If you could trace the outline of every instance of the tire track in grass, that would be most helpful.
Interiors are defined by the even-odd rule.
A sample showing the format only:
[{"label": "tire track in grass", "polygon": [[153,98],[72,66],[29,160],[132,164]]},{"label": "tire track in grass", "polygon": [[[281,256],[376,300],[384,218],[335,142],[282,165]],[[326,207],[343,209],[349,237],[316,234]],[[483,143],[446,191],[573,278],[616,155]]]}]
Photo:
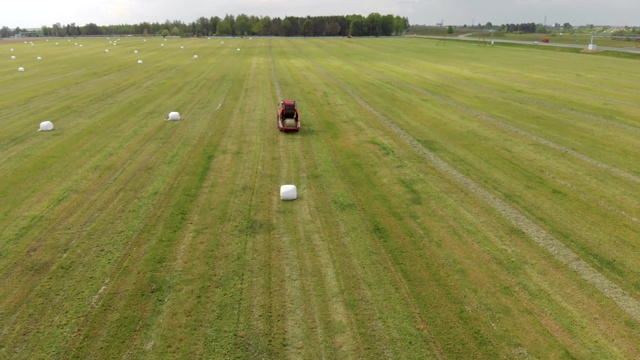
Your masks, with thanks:
[{"label": "tire track in grass", "polygon": [[[80,333],[92,319],[91,313],[100,307],[101,303],[103,297],[108,295],[111,291],[111,287],[105,285],[110,284],[117,284],[118,274],[112,274],[103,282],[101,290],[89,300],[90,305],[86,313],[82,314],[82,319],[74,325],[76,336]],[[144,177],[144,166],[132,172],[124,182],[123,189],[133,182],[138,181]],[[109,199],[115,200],[119,195],[119,190],[112,193],[108,194],[107,200],[101,201],[100,204],[106,204],[105,208],[99,211],[89,219],[91,223],[97,216],[108,208],[113,206],[113,202],[107,201]],[[77,239],[77,235],[68,246],[65,252],[52,263],[51,270],[62,260],[73,245]],[[137,238],[147,224],[144,220],[133,231],[132,238]],[[57,311],[56,302],[52,302],[52,306],[47,313]],[[158,206],[154,212],[147,219],[154,218],[159,210],[163,206]],[[83,337],[71,338],[66,340],[71,344]],[[127,264],[132,255],[126,257],[122,264],[123,268]],[[83,261],[90,261],[91,257],[86,257]],[[152,160],[154,154],[148,159]],[[32,291],[34,291],[42,286],[39,286]],[[50,318],[47,314],[44,318]],[[109,237],[106,233],[103,235]],[[87,265],[83,263],[82,266]]]},{"label": "tire track in grass", "polygon": [[[403,297],[409,305],[412,313],[417,324],[416,328],[426,334],[431,345],[433,353],[440,359],[446,359],[447,357],[433,332],[427,322],[414,297],[409,290],[409,285],[396,267],[388,251],[384,248],[383,254],[387,269],[391,270],[391,276],[398,282]],[[378,341],[383,340],[379,337],[385,337],[385,343],[389,343],[389,339],[385,334],[384,327],[380,322],[376,322],[370,326],[376,327],[374,333]],[[337,81],[331,74],[314,61],[306,57],[310,64],[314,64],[314,67],[321,70],[327,77],[334,81]],[[343,222],[338,220],[337,224],[340,233],[345,234],[342,239],[348,239],[350,236]],[[372,296],[366,285],[360,279],[360,290],[365,294],[365,298],[371,300]],[[357,278],[362,279],[366,278],[361,269],[361,264],[355,267],[358,274]],[[387,357],[392,357],[391,350],[387,347],[381,347],[380,349]],[[372,307],[370,300],[368,300],[365,306],[369,312],[374,313],[378,311]],[[348,184],[349,192],[353,194],[357,193],[351,184]],[[331,150],[333,159],[338,156]],[[367,223],[367,219],[362,219],[362,223]],[[350,246],[345,242],[345,249]],[[349,256],[354,260],[357,256]],[[317,156],[317,152],[312,153]],[[332,149],[328,145],[327,148]],[[333,204],[334,208],[337,205]]]},{"label": "tire track in grass", "polygon": [[[121,290],[129,285],[121,274],[131,263],[134,268],[145,255],[146,250],[158,246],[158,241],[144,241],[139,234],[145,229],[149,229],[153,222],[161,218],[167,203],[174,200],[169,194],[162,196],[154,202],[154,206],[144,218],[135,232],[129,236],[135,251],[122,256],[117,262],[111,276],[113,287]],[[169,135],[181,134],[177,138],[181,139],[177,146],[167,147],[162,144],[155,144],[173,155],[168,163],[177,163],[178,156],[185,156],[200,144],[209,140],[208,133],[204,130],[208,121],[195,121],[193,126],[180,126],[181,122],[173,124],[183,131],[172,132],[167,130],[167,139],[176,138]],[[79,326],[78,330],[84,330],[84,337],[88,337],[93,329],[93,333],[104,334],[109,330],[97,329],[96,320],[101,313],[109,312],[109,309],[102,309],[97,314],[86,314],[83,321],[83,325]],[[182,171],[188,166],[188,161],[178,165],[168,189],[174,188],[183,182],[186,172]],[[145,161],[131,178],[137,178],[138,182],[144,183],[138,175],[143,175],[148,163],[156,156],[161,156],[163,152],[152,152],[153,157],[144,157]],[[130,353],[138,349],[142,337],[136,329],[129,347]],[[107,288],[106,292],[99,293],[102,297],[107,296],[111,299],[116,299],[120,296],[118,289],[114,290]],[[143,318],[140,322],[149,323],[158,315],[155,309],[150,316]],[[189,104],[186,109],[192,109],[197,104]],[[206,86],[206,82],[202,81],[200,86]],[[87,324],[93,325],[86,331]],[[109,305],[114,306],[113,302]],[[120,304],[116,301],[115,305]],[[190,137],[190,134],[196,135]]]},{"label": "tire track in grass", "polygon": [[[242,225],[247,228],[246,233],[242,237],[242,242],[240,257],[244,258],[243,267],[240,271],[239,288],[239,293],[237,305],[235,327],[235,334],[239,335],[243,333],[243,319],[245,303],[248,299],[248,295],[246,290],[247,272],[250,271],[248,261],[248,251],[250,241],[255,240],[254,235],[249,233],[249,229],[257,225],[254,212],[257,205],[256,195],[257,191],[260,186],[260,165],[264,156],[264,137],[257,145],[257,154],[255,154],[255,160],[248,158],[244,164],[241,173],[242,178],[251,179],[251,192],[247,202],[249,206],[244,212],[245,223]],[[248,78],[250,83],[255,77],[255,71],[257,59],[254,56]]]},{"label": "tire track in grass", "polygon": [[[190,245],[193,235],[194,228],[193,224],[198,222],[200,217],[200,213],[205,201],[208,197],[211,190],[211,186],[215,178],[215,174],[211,172],[207,172],[206,177],[199,192],[199,196],[194,205],[193,209],[194,213],[194,217],[190,219],[187,231],[179,246],[175,262],[176,262],[176,271],[182,271],[184,264],[183,258],[185,249]],[[215,110],[216,111],[220,110],[230,89],[229,87],[224,93],[221,100],[218,104]],[[213,155],[211,155],[217,151],[211,149],[211,154],[206,165],[208,170],[213,160]],[[230,123],[226,124],[223,137],[224,137],[229,133]]]},{"label": "tire track in grass", "polygon": [[[301,219],[311,219],[305,222],[297,221],[297,232],[306,244],[312,244],[313,256],[309,252],[301,251],[299,255],[310,268],[319,268],[323,279],[322,286],[330,303],[331,314],[330,322],[338,324],[331,327],[349,329],[346,331],[330,333],[334,341],[339,347],[340,353],[354,354],[357,345],[344,303],[345,303],[337,277],[335,267],[329,250],[327,241],[331,236],[325,228],[326,224],[314,205],[317,204],[315,190],[303,185],[308,182],[310,157],[301,148],[298,152],[300,156],[300,189],[304,191],[304,197],[298,207]],[[313,313],[316,323],[322,325],[322,320],[319,313],[321,307],[320,300],[315,300]],[[319,325],[316,331],[320,339],[324,339],[328,336]],[[313,287],[309,285],[309,291],[313,299],[322,299],[323,296],[315,294]],[[325,345],[321,349],[322,357],[331,356],[325,352]]]},{"label": "tire track in grass", "polygon": [[[501,214],[544,249],[550,253],[559,261],[579,275],[582,279],[596,288],[605,296],[613,301],[636,321],[640,322],[640,302],[629,294],[623,289],[600,273],[552,235],[531,220],[460,172],[440,158],[434,153],[424,147],[407,132],[390,119],[376,110],[353,90],[326,70],[318,66],[325,74],[348,93],[364,108],[372,113],[391,130],[419,154],[439,170],[466,188],[484,201]],[[637,177],[596,161],[574,151],[540,138],[554,146],[568,150],[589,162],[594,162],[607,169],[612,168],[612,172],[626,174],[624,177],[639,181]],[[470,113],[474,112],[447,100],[450,105]],[[488,121],[502,123],[482,114],[477,115]],[[405,85],[421,92],[423,90],[407,84]],[[533,140],[540,137],[531,134]],[[504,124],[510,129],[511,125]],[[521,130],[514,127],[514,131]]]},{"label": "tire track in grass", "polygon": [[[195,259],[196,263],[190,265],[191,269],[183,270],[189,285],[193,277],[203,276],[208,278],[203,285],[193,284],[196,288],[196,301],[192,311],[187,311],[188,317],[193,317],[192,323],[199,329],[204,329],[199,339],[194,340],[194,346],[187,351],[183,349],[182,354],[199,358],[207,357],[213,354],[220,356],[221,352],[211,346],[224,347],[238,334],[232,332],[230,326],[236,326],[234,317],[233,325],[227,325],[223,307],[231,305],[220,297],[234,297],[233,289],[221,284],[229,274],[238,272],[233,267],[237,257],[235,246],[236,238],[230,235],[233,231],[235,214],[240,212],[241,200],[234,194],[242,191],[242,184],[238,181],[243,173],[245,165],[239,165],[235,155],[231,155],[234,140],[238,138],[238,127],[229,123],[217,147],[218,154],[209,171],[215,181],[208,190],[209,194],[203,201],[203,210],[207,209],[205,200],[221,201],[225,204],[215,205],[216,210],[206,214],[213,216],[219,212],[219,220],[205,221],[200,240],[203,256]],[[184,304],[176,304],[171,307],[169,317],[182,316]],[[153,336],[170,344],[173,333],[169,329],[169,334],[161,333]],[[208,235],[207,229],[209,225],[219,226]],[[167,319],[173,323],[162,327],[176,326],[176,319]],[[228,336],[220,335],[217,331],[229,331]],[[238,110],[233,110],[233,118],[237,118]],[[194,269],[199,270],[202,268],[201,273],[193,273]]]},{"label": "tire track in grass", "polygon": [[[84,200],[81,206],[78,206],[71,209],[71,213],[66,213],[59,216],[62,221],[55,221],[54,233],[56,228],[64,228],[75,216],[84,214],[88,209],[95,208],[99,205],[103,206],[111,204],[115,198],[119,196],[116,192],[106,199],[96,200],[103,197],[103,194],[110,190],[110,187],[121,175],[140,155],[144,151],[148,148],[149,144],[156,142],[163,133],[162,131],[156,131],[149,134],[146,140],[125,159],[124,162],[102,181],[97,187],[97,191],[92,192],[88,199]],[[85,179],[83,176],[80,180],[71,183],[69,187],[59,192],[63,198],[53,201],[53,206],[58,204],[64,200],[77,182]],[[37,239],[30,249],[36,249],[40,247],[42,240],[46,235],[45,233]],[[84,224],[81,228],[85,228],[91,223],[101,214],[101,211],[95,211],[95,215]],[[79,171],[82,174],[86,174],[93,163],[85,163],[83,170]],[[49,212],[47,207],[38,218],[37,216],[33,221],[40,220]],[[152,157],[145,161],[145,164],[153,163],[158,154],[152,154]],[[127,186],[135,176],[129,178],[123,188]],[[100,110],[110,105],[108,104],[100,105]],[[142,85],[146,86],[153,80],[150,80]],[[30,223],[24,229],[31,228]],[[170,139],[163,139],[164,143]],[[161,125],[155,129],[159,130]],[[101,159],[95,160],[100,161]]]},{"label": "tire track in grass", "polygon": [[[188,218],[188,222],[173,250],[171,269],[168,273],[169,285],[170,290],[164,300],[161,313],[155,320],[144,341],[146,351],[152,350],[169,352],[175,356],[177,350],[181,357],[197,355],[199,357],[207,355],[207,346],[205,338],[210,338],[209,333],[202,333],[202,339],[193,338],[185,339],[180,331],[198,331],[205,328],[215,328],[211,318],[211,312],[206,311],[207,301],[216,302],[215,294],[212,294],[211,282],[205,285],[193,281],[194,277],[214,275],[212,282],[216,282],[216,273],[228,271],[240,274],[242,280],[245,271],[238,266],[236,269],[215,269],[218,263],[226,261],[219,259],[227,254],[236,258],[240,263],[245,256],[234,247],[230,234],[237,223],[234,214],[245,213],[240,209],[244,198],[232,197],[228,203],[220,208],[222,213],[221,225],[212,239],[206,238],[196,230],[196,226],[202,226],[205,230],[210,222],[206,217],[209,201],[221,199],[228,195],[227,189],[233,184],[234,192],[243,193],[243,183],[236,178],[247,178],[244,174],[248,167],[246,158],[242,165],[233,164],[233,157],[227,156],[235,139],[241,137],[236,133],[246,127],[237,125],[232,119],[241,119],[241,106],[228,111],[225,101],[232,89],[242,88],[240,98],[246,98],[246,79],[243,85],[234,86],[240,74],[244,74],[244,70],[234,68],[230,73],[236,75],[226,83],[230,85],[222,94],[219,102],[209,101],[211,109],[204,113],[231,112],[230,116],[220,115],[214,120],[223,126],[213,135],[203,135],[202,148],[207,150],[202,153],[205,157],[204,168],[198,169],[202,180]],[[213,253],[214,269],[209,268],[206,253]],[[234,168],[241,168],[241,175],[230,179]],[[179,342],[175,344],[170,338],[178,334]],[[182,299],[186,294],[194,294],[196,298]],[[235,329],[233,336],[237,333],[237,316],[234,320]],[[241,301],[232,306],[243,306]],[[219,183],[222,177],[230,178]],[[243,280],[239,291],[244,287]],[[224,193],[216,195],[220,190]],[[184,315],[189,319],[183,320]]]},{"label": "tire track in grass", "polygon": [[[27,266],[31,257],[37,255],[38,251],[52,235],[54,236],[58,233],[65,233],[61,229],[69,228],[77,219],[91,209],[95,214],[88,218],[73,235],[64,247],[65,250],[50,261],[49,271],[56,267],[58,261],[64,259],[75,243],[86,229],[109,207],[113,204],[114,200],[120,195],[120,191],[113,191],[110,187],[141,154],[147,149],[149,145],[161,136],[163,132],[154,132],[134,151],[126,159],[121,166],[114,170],[97,188],[88,199],[83,201],[79,206],[71,207],[65,212],[60,212],[55,225],[35,238],[28,251],[28,256],[23,256],[1,275],[0,282],[0,287],[11,288],[4,283],[12,279],[12,274]],[[144,169],[140,167],[126,179],[120,188],[126,188],[141,175]],[[11,293],[4,299],[10,299],[20,288],[13,288]],[[152,162],[160,153],[153,153],[147,162]],[[43,211],[39,217],[43,218],[50,211]],[[61,200],[54,203],[51,208],[59,204]],[[24,310],[15,311],[14,316],[23,311]],[[33,287],[30,292],[36,291],[37,287]]]},{"label": "tire track in grass", "polygon": [[[41,211],[39,215],[35,217],[22,228],[18,230],[18,236],[33,228],[35,223],[41,222],[45,215],[50,213],[50,209],[56,206],[62,202],[72,193],[78,182],[85,181],[87,177],[91,175],[91,168],[103,160],[103,156],[91,162],[85,162],[80,169],[73,169],[73,172],[81,174],[78,180],[73,182],[69,182],[69,185],[55,192],[60,196],[51,201],[49,206]],[[89,201],[85,201],[83,205],[85,205],[98,197],[107,190],[107,186],[117,179],[118,177],[147,145],[155,141],[162,132],[156,132],[137,150],[113,173],[112,177],[104,181],[97,191],[92,194]],[[92,101],[93,97],[84,101],[86,106],[82,106],[82,110],[81,114],[92,113],[104,113],[106,108],[110,107],[118,100],[103,94],[101,101],[96,103]],[[133,89],[134,80],[132,79],[117,84],[115,90],[111,89],[106,94],[112,94],[119,93],[127,87]],[[136,89],[141,88],[150,88],[158,79],[154,77],[150,77],[144,81],[136,84]],[[102,126],[107,127],[110,123],[115,121],[123,127],[129,125],[119,120],[119,117],[113,117],[103,121]],[[84,138],[76,145],[81,146],[91,146],[91,141]],[[102,83],[108,78],[108,74],[96,78],[91,78],[92,82],[98,81]],[[177,66],[166,71],[163,76],[173,76],[176,72]],[[73,214],[83,213],[85,208],[91,208],[86,206],[72,209]],[[56,221],[57,224],[69,222],[67,220],[71,217],[67,214],[60,217],[63,221]],[[57,115],[62,115],[79,107],[76,105],[70,110],[65,108],[66,112],[62,112]],[[67,160],[67,164],[76,163]],[[127,128],[125,133],[129,133],[130,129]],[[58,144],[59,148],[65,144]],[[17,171],[20,173],[26,173],[23,171]],[[184,88],[184,84],[179,88]],[[95,132],[100,130],[91,130]],[[118,128],[121,133],[122,129]]]},{"label": "tire track in grass", "polygon": [[[287,250],[287,264],[294,264],[293,268],[303,269],[310,274],[315,268],[319,268],[323,279],[322,284],[326,289],[330,300],[331,317],[330,322],[338,324],[337,328],[342,327],[349,330],[344,332],[327,334],[323,326],[323,320],[320,314],[322,296],[316,293],[313,284],[306,286],[301,280],[299,273],[295,274],[297,284],[292,284],[291,289],[298,293],[292,295],[291,299],[299,299],[295,304],[294,318],[288,319],[288,329],[310,322],[304,319],[304,310],[299,310],[306,305],[300,302],[305,298],[300,289],[307,289],[307,297],[313,299],[312,304],[306,304],[308,308],[313,308],[316,338],[324,340],[315,346],[319,348],[321,358],[335,356],[335,348],[327,349],[328,345],[332,343],[340,344],[340,353],[349,354],[354,354],[360,341],[356,341],[351,322],[347,313],[333,262],[325,240],[328,236],[324,230],[321,218],[312,205],[316,203],[314,191],[304,186],[309,172],[309,162],[313,161],[301,147],[300,135],[295,134],[296,138],[288,139],[288,134],[277,134],[279,149],[291,148],[289,143],[296,142],[295,147],[280,157],[280,183],[284,184],[291,180],[293,176],[290,172],[296,156],[299,167],[297,177],[301,183],[298,190],[306,190],[300,201],[296,201],[295,205],[298,212],[296,225],[296,232],[299,238],[303,240],[305,244],[312,244],[316,257],[310,256],[308,252],[299,251],[297,255],[289,250],[296,248],[286,233],[281,228],[281,236],[287,239],[287,243],[282,247]],[[308,340],[304,338],[304,331],[295,331],[288,347],[288,356],[297,357],[304,344],[315,345]],[[276,74],[274,56],[271,55],[272,63],[271,70],[276,93],[279,99],[283,98],[280,82]],[[280,200],[274,199],[274,213],[278,212]],[[333,337],[333,342],[326,342],[328,336]],[[312,355],[307,350],[306,355]],[[307,329],[314,327],[307,325]],[[281,204],[285,206],[294,204]],[[335,324],[330,328],[336,328]],[[310,219],[304,221],[299,219]]]},{"label": "tire track in grass", "polygon": [[[381,314],[372,300],[374,296],[363,280],[371,277],[371,273],[363,270],[365,266],[357,259],[358,255],[353,252],[350,242],[357,238],[353,235],[353,230],[349,230],[343,218],[325,218],[321,222],[336,233],[341,249],[338,256],[348,259],[355,274],[354,278],[358,284],[357,290],[363,296],[359,300],[360,306],[376,320],[368,323],[369,329],[378,352],[386,357],[391,358],[400,355],[393,352],[391,340],[380,319]],[[396,280],[399,285],[402,295],[411,308],[412,314],[417,321],[416,328],[428,334],[428,340],[433,346],[432,350],[438,358],[442,359],[446,357],[426,322],[415,301],[408,291],[408,285],[394,266],[393,262],[387,252],[383,252],[385,268],[391,270],[389,276]],[[345,310],[340,312],[342,320],[351,331],[346,339],[348,346],[343,350],[349,354],[356,354],[363,346],[363,341],[356,330],[352,319]],[[332,184],[332,188],[340,188],[341,185],[347,188],[347,192],[354,194],[358,193],[351,184],[341,184]],[[326,231],[317,231],[321,236],[311,242],[314,243],[330,236]],[[356,215],[358,224],[369,224],[369,221],[360,215]],[[335,214],[340,213],[339,205],[333,202],[329,205]],[[309,152],[310,156],[315,156],[316,161],[320,162],[319,154],[321,150]],[[340,301],[340,305],[344,302],[340,293],[331,293],[332,297],[337,297]],[[338,278],[334,274],[329,281],[334,282],[339,286]],[[330,146],[325,143],[326,147],[331,152],[333,159],[337,156],[333,151]],[[324,217],[322,213],[317,213],[316,217]],[[336,340],[343,345],[342,339]],[[313,191],[309,188],[308,192]]]},{"label": "tire track in grass", "polygon": [[[198,197],[195,201],[192,210],[193,216],[189,218],[185,234],[179,242],[173,264],[172,273],[168,276],[170,289],[163,303],[163,309],[152,327],[149,331],[149,335],[145,339],[145,350],[152,350],[156,339],[159,328],[167,314],[166,308],[173,305],[170,300],[173,293],[178,276],[183,273],[185,265],[185,250],[191,246],[194,238],[194,224],[199,223],[204,205],[206,200],[208,200],[213,186],[214,181],[218,175],[210,170],[212,164],[215,160],[214,153],[216,153],[220,145],[220,142],[213,144],[214,148],[210,152],[207,158],[201,173],[204,177],[200,189],[198,189]],[[225,90],[220,102],[214,111],[219,111],[230,89],[230,87]],[[223,139],[228,136],[231,126],[227,121],[221,136]],[[206,147],[211,149],[211,143]]]},{"label": "tire track in grass", "polygon": [[[294,252],[293,239],[282,226],[278,226],[277,230],[282,243],[281,248],[284,253],[284,260],[285,292],[287,301],[284,308],[287,308],[285,320],[286,338],[287,342],[286,347],[286,353],[289,358],[297,358],[299,354],[296,348],[304,343],[304,334],[301,328],[297,326],[305,323],[304,315],[303,311],[304,305],[302,301],[303,297],[302,291],[303,287],[300,270],[301,266],[299,258]],[[279,156],[279,164],[280,168],[279,177],[280,184],[284,184],[290,181],[290,164],[293,159],[282,152]],[[275,59],[272,52],[271,40],[269,40],[269,53],[271,60],[271,74],[274,84],[276,94],[278,101],[282,100],[284,95],[282,91],[279,79],[276,73]],[[283,214],[280,210],[282,200],[274,196],[272,206],[274,214]],[[286,149],[285,145],[285,140],[286,134],[277,134],[277,149]],[[277,121],[273,125],[277,130]],[[275,222],[279,222],[278,218]]]},{"label": "tire track in grass", "polygon": [[[260,351],[268,351],[260,343],[263,339],[259,335],[253,336],[253,329],[249,329],[251,300],[250,295],[251,277],[251,259],[249,255],[254,242],[263,239],[256,236],[254,230],[260,225],[255,218],[255,209],[261,201],[257,195],[261,184],[261,164],[265,154],[265,141],[262,137],[256,121],[244,126],[234,125],[232,120],[228,135],[224,136],[220,148],[223,155],[215,164],[215,169],[228,167],[234,174],[226,188],[231,188],[228,201],[220,215],[221,224],[214,237],[217,241],[213,263],[212,280],[218,293],[208,294],[213,313],[210,320],[217,322],[206,325],[211,329],[205,333],[196,355],[219,357],[256,355],[251,352],[256,351],[261,357],[266,355]],[[255,94],[249,92],[253,86],[257,58],[254,58],[247,72],[237,99],[248,99]],[[242,111],[247,106],[237,106],[233,111],[232,119],[241,119]],[[213,191],[224,191],[225,187]],[[244,140],[241,144],[238,139]]]},{"label": "tire track in grass", "polygon": [[548,108],[561,111],[579,117],[615,127],[635,133],[640,133],[640,128],[635,126],[603,118],[592,114],[586,113],[552,103],[552,102],[521,96],[504,91],[476,84],[465,84],[464,87],[472,87],[485,92],[492,92],[501,96],[511,98],[521,102],[527,102],[539,105],[544,108]]},{"label": "tire track in grass", "polygon": [[[113,303],[110,304],[105,308],[101,301],[105,298],[113,301],[127,291],[122,289],[128,287],[126,273],[129,267],[135,267],[143,258],[148,249],[157,244],[157,240],[146,242],[139,246],[135,246],[136,240],[143,241],[142,234],[150,225],[153,221],[157,221],[161,217],[169,202],[171,200],[169,196],[165,196],[154,203],[154,208],[137,227],[130,236],[134,246],[130,246],[136,250],[120,258],[111,274],[106,280],[111,285],[100,291],[92,298],[92,303],[95,302],[94,311],[86,313],[76,328],[76,336],[69,341],[71,345],[65,349],[73,351],[77,346],[77,341],[82,342],[86,341],[87,337],[93,336],[97,333],[99,337],[105,338],[109,330],[108,327],[102,327],[95,325],[97,316],[102,312],[108,312]],[[140,343],[144,337],[142,330],[150,319],[148,317],[140,320],[137,328],[132,333],[128,345],[122,344],[122,350],[126,350],[123,357],[132,356],[140,346]],[[172,182],[172,186],[180,182],[185,173],[178,173]],[[186,141],[186,138],[176,147],[180,148]],[[140,173],[136,172],[132,178],[139,178]],[[116,309],[121,303],[119,302],[115,304]]]},{"label": "tire track in grass", "polygon": [[[499,72],[492,72],[492,77],[497,77],[509,83],[514,83],[519,85],[525,88],[543,88],[552,91],[556,93],[562,93],[566,91],[566,88],[550,85],[546,83],[537,82],[531,81],[526,81],[522,79],[518,79],[513,77],[506,78],[505,76],[501,76]],[[573,92],[581,97],[596,99],[607,102],[620,104],[631,107],[640,107],[640,103],[627,101],[615,98],[608,97],[596,95],[592,93],[588,93],[581,91],[579,93]]]},{"label": "tire track in grass", "polygon": [[[250,220],[246,225],[250,246],[247,256],[249,260],[247,268],[246,305],[241,314],[239,321],[243,343],[251,357],[283,358],[285,353],[286,328],[284,322],[286,316],[285,301],[285,285],[282,242],[278,235],[279,214],[273,210],[273,203],[277,198],[277,189],[274,185],[278,182],[280,149],[276,147],[278,134],[273,123],[273,105],[277,104],[270,72],[271,60],[261,57],[253,60],[256,65],[251,84],[252,94],[259,93],[263,96],[253,96],[255,100],[250,107],[252,118],[257,119],[251,129],[252,142],[260,144],[261,153],[257,166],[253,185],[254,191],[251,209],[247,216]],[[260,51],[268,50],[271,41],[260,42]]]},{"label": "tire track in grass", "polygon": [[491,124],[512,132],[564,153],[568,154],[576,158],[606,171],[612,174],[640,184],[640,177],[639,177],[620,169],[592,158],[574,150],[554,142],[510,124],[504,122],[472,109],[466,107],[426,90],[401,82],[397,82],[406,87],[437,100],[450,106]]},{"label": "tire track in grass", "polygon": [[[446,98],[424,89],[393,79],[387,77],[370,69],[363,69],[369,73],[379,78],[382,78],[397,83],[405,87],[424,95],[428,96],[449,106],[489,123],[537,142],[551,148],[570,155],[576,158],[606,171],[613,175],[627,179],[640,184],[640,177],[590,157],[572,149],[549,140],[513,125],[504,122],[487,115],[464,106]],[[621,128],[640,133],[640,129],[617,123]]]},{"label": "tire track in grass", "polygon": [[[640,133],[640,128],[636,126],[608,119],[588,113],[580,111],[548,101],[521,96],[513,93],[470,82],[466,82],[462,87],[469,88],[474,88],[484,92],[489,92],[501,95],[499,96],[515,99],[523,103],[532,103],[548,109],[554,109],[586,119],[615,127],[635,133]],[[418,73],[423,70],[413,67],[403,65],[402,69],[407,70],[411,72]],[[527,88],[534,87],[542,87],[562,93],[566,90],[543,86],[527,86]],[[638,107],[639,105],[625,102],[621,102],[622,105],[633,107]],[[524,86],[521,82],[511,80],[505,82],[518,84]],[[616,100],[604,98],[606,100],[614,102]],[[580,96],[588,97],[585,93]],[[371,69],[366,70],[373,72]]]}]

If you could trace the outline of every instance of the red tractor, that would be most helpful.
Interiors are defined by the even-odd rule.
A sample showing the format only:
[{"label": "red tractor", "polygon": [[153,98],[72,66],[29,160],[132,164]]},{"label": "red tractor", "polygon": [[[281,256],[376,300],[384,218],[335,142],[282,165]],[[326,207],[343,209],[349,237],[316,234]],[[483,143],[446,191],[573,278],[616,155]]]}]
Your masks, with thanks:
[{"label": "red tractor", "polygon": [[300,126],[299,115],[297,110],[295,100],[282,100],[280,103],[280,107],[277,113],[277,122],[279,130],[285,132],[297,132],[300,130]]}]

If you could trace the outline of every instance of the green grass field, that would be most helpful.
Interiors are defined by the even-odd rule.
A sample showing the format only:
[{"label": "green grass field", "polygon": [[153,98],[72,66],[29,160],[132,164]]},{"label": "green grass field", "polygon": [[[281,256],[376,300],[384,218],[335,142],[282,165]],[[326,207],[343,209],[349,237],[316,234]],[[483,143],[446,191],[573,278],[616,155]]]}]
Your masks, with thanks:
[{"label": "green grass field", "polygon": [[[56,39],[0,44],[0,358],[216,358],[403,358],[475,358],[636,358],[640,352],[640,81],[638,60],[505,46],[481,46],[472,42],[445,42],[412,37],[376,39],[287,39],[283,38],[143,39]],[[275,113],[281,97],[297,100],[302,128],[298,135],[277,132]],[[278,195],[281,184],[296,184],[299,198],[285,203]],[[53,132],[36,131],[44,119],[55,123]],[[182,121],[165,121],[172,110],[180,112]]]}]

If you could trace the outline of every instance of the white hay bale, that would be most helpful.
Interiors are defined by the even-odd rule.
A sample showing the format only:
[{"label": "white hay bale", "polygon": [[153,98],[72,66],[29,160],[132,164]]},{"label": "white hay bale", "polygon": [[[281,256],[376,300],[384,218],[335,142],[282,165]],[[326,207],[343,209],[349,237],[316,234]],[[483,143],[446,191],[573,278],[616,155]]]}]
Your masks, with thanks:
[{"label": "white hay bale", "polygon": [[105,49],[105,53],[109,53],[109,49]]},{"label": "white hay bale", "polygon": [[193,56],[194,59],[197,59],[198,57],[197,53],[196,55]]},{"label": "white hay bale", "polygon": [[181,49],[184,49],[184,46],[180,46]]},{"label": "white hay bale", "polygon": [[161,43],[161,47],[164,47],[164,43]]},{"label": "white hay bale", "polygon": [[40,123],[40,126],[38,131],[49,131],[53,130],[54,126],[52,122],[50,121],[44,121]]},{"label": "white hay bale", "polygon": [[240,50],[240,48],[237,48],[238,53]]},{"label": "white hay bale", "polygon": [[224,41],[221,41],[221,44],[224,44]]},{"label": "white hay bale", "polygon": [[175,121],[180,120],[180,116],[179,112],[170,112],[168,115],[168,120]]},{"label": "white hay bale", "polygon": [[297,198],[297,189],[295,185],[292,185],[288,184],[290,185],[282,185],[280,188],[280,194],[281,200],[296,200]]},{"label": "white hay bale", "polygon": [[25,72],[25,68],[23,67],[19,67],[18,70],[20,72]]},{"label": "white hay bale", "polygon": [[138,50],[134,50],[134,54],[138,54]]},{"label": "white hay bale", "polygon": [[42,59],[42,57],[38,56],[36,60],[39,61],[43,60]]},{"label": "white hay bale", "polygon": [[16,58],[16,56],[11,56],[11,60],[15,60]]},{"label": "white hay bale", "polygon": [[283,123],[284,126],[287,127],[296,127],[296,124],[295,119],[285,119]]},{"label": "white hay bale", "polygon": [[11,48],[10,51],[13,52],[14,50],[15,49]]},{"label": "white hay bale", "polygon": [[142,60],[138,60],[137,63],[139,64],[143,64],[143,61]]}]

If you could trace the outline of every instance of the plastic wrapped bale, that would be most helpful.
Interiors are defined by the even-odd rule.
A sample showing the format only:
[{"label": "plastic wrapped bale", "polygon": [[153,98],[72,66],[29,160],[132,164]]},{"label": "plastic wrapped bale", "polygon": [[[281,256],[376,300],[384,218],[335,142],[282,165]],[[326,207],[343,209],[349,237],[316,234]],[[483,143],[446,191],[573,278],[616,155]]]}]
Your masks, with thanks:
[{"label": "plastic wrapped bale", "polygon": [[175,121],[180,120],[180,114],[177,112],[170,112],[168,116],[169,116],[168,120]]},{"label": "plastic wrapped bale", "polygon": [[109,53],[109,49],[105,49],[105,53]]},{"label": "plastic wrapped bale", "polygon": [[52,122],[50,121],[44,121],[40,123],[40,126],[38,131],[49,131],[53,130],[54,126]]},{"label": "plastic wrapped bale", "polygon": [[137,63],[139,64],[143,64],[143,61],[142,60],[138,60]]},{"label": "plastic wrapped bale", "polygon": [[139,53],[138,50],[134,50],[134,54],[138,54]]},{"label": "plastic wrapped bale", "polygon": [[194,55],[193,58],[194,59],[198,59],[198,55]]},{"label": "plastic wrapped bale", "polygon": [[11,60],[16,60],[16,56],[11,56]]},{"label": "plastic wrapped bale", "polygon": [[287,184],[289,185],[282,185],[280,188],[280,194],[281,200],[296,200],[297,198],[297,189],[295,185],[293,185]]},{"label": "plastic wrapped bale", "polygon": [[23,67],[19,67],[18,70],[20,72],[25,72],[25,68]]},{"label": "plastic wrapped bale", "polygon": [[42,59],[42,57],[38,56],[36,59],[36,61],[41,61]]},{"label": "plastic wrapped bale", "polygon": [[285,119],[282,126],[290,128],[295,127],[296,127],[296,123],[295,119]]}]

